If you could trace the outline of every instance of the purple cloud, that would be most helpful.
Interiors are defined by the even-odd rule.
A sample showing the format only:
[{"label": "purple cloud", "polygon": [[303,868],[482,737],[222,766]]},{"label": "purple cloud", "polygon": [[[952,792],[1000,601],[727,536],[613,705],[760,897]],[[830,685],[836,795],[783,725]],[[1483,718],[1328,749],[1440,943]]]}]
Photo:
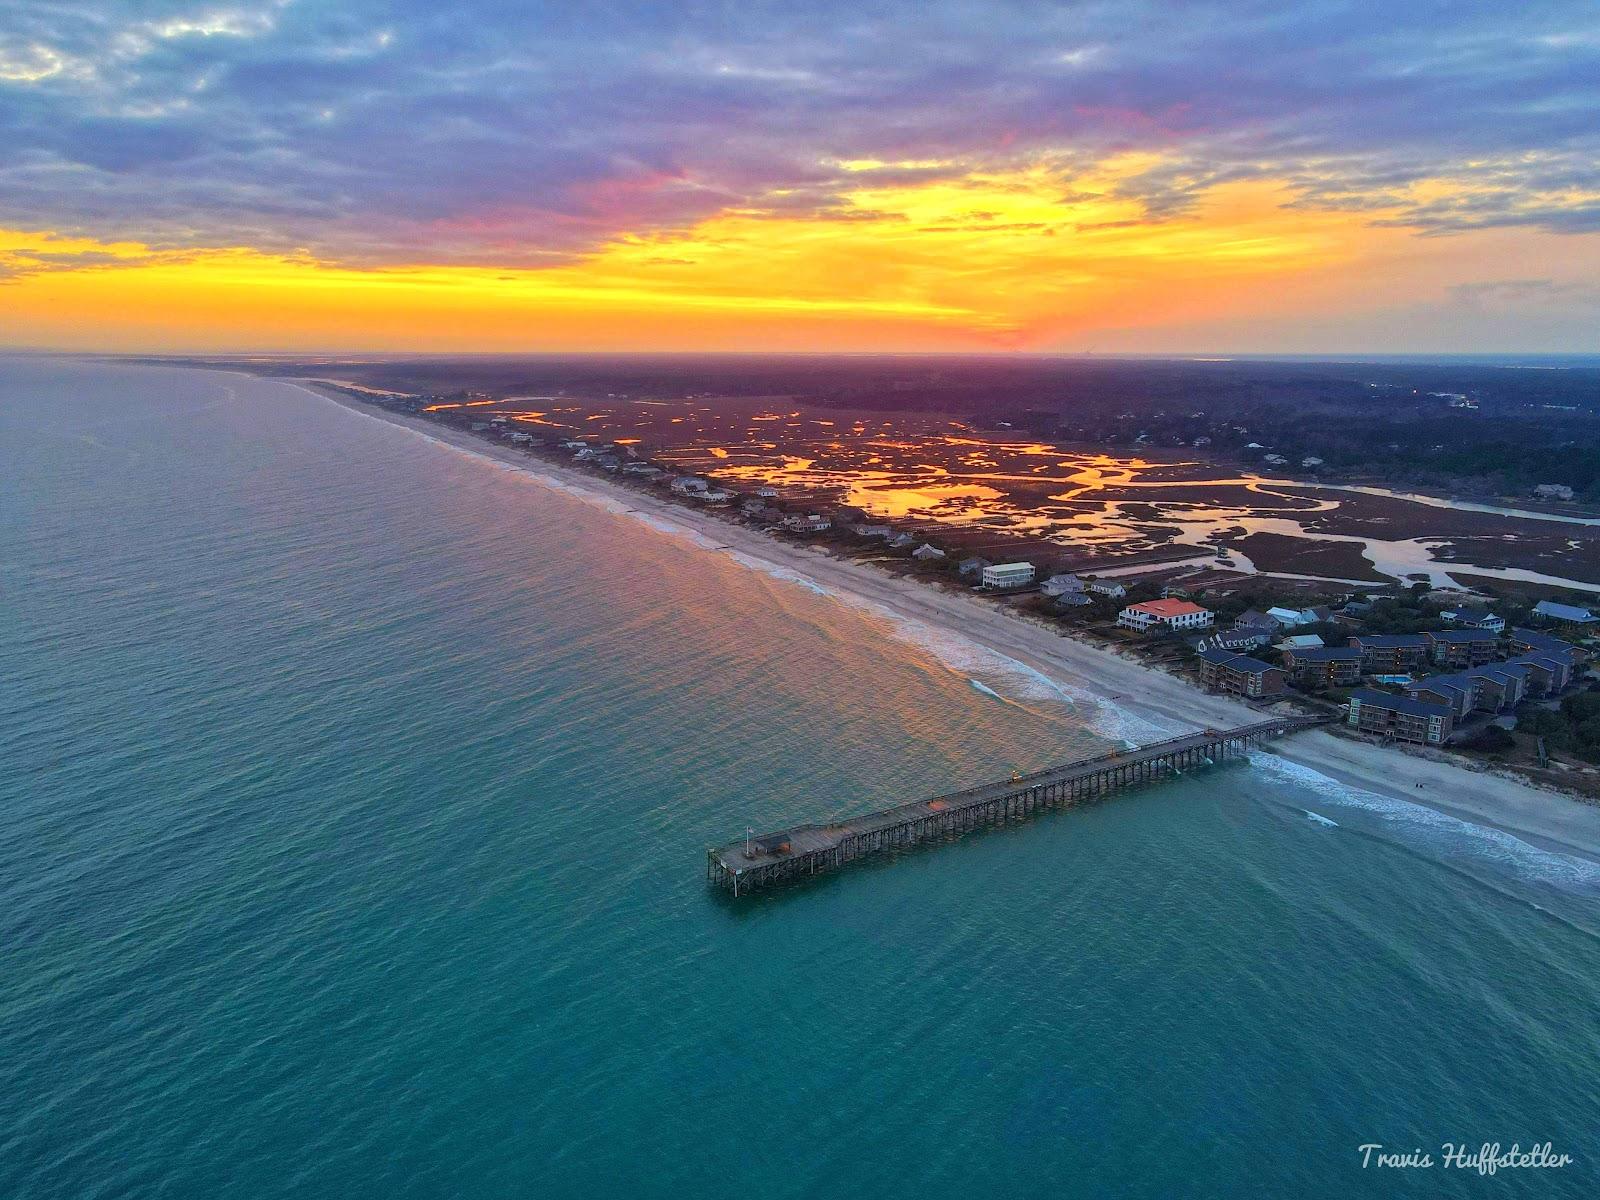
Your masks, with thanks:
[{"label": "purple cloud", "polygon": [[[1120,151],[1158,151],[1161,165],[1121,185],[1157,219],[1183,211],[1218,182],[1264,177],[1287,179],[1302,205],[1400,210],[1386,219],[1436,233],[1515,223],[1580,234],[1600,228],[1596,204],[1550,197],[1600,193],[1600,22],[1591,3],[1401,5],[1224,3],[908,4],[864,11],[847,4],[530,6],[493,0],[203,5],[132,0],[13,0],[0,20],[0,223],[174,247],[245,244],[357,263],[419,260],[539,265],[563,260],[623,231],[676,230],[728,207],[846,217],[840,193],[863,182],[836,165],[842,160],[950,163],[873,173],[874,182],[908,182],[1037,159],[1086,164]],[[1442,176],[1463,183],[1455,198],[1415,203],[1409,184]]]}]

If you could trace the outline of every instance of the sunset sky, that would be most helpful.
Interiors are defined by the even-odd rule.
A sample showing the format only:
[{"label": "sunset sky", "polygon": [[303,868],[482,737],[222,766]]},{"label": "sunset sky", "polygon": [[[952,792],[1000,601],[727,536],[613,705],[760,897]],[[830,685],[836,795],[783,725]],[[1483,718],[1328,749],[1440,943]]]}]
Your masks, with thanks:
[{"label": "sunset sky", "polygon": [[935,350],[1101,352],[1600,351],[1600,3],[1566,3],[594,4],[546,5],[493,0],[216,5],[105,0],[14,0],[0,8],[0,345],[117,350]]}]

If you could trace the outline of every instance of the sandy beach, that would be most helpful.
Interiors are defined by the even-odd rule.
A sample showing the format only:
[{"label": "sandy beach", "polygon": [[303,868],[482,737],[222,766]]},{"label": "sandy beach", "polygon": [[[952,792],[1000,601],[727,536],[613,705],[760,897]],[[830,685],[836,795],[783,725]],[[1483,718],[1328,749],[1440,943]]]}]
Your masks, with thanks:
[{"label": "sandy beach", "polygon": [[[802,574],[844,601],[962,638],[1042,674],[1072,693],[1148,724],[1150,736],[1261,720],[1261,712],[1225,697],[1207,694],[1178,678],[958,592],[947,592],[805,546],[778,540],[746,526],[656,495],[525,454],[458,430],[363,403],[305,380],[296,385],[364,416],[398,425],[463,450],[623,504],[637,513],[714,541],[722,554],[731,551],[772,568]],[[1339,784],[1434,809],[1473,824],[1499,829],[1542,848],[1600,862],[1600,808],[1493,773],[1313,731],[1286,738],[1272,746],[1274,754]]]}]

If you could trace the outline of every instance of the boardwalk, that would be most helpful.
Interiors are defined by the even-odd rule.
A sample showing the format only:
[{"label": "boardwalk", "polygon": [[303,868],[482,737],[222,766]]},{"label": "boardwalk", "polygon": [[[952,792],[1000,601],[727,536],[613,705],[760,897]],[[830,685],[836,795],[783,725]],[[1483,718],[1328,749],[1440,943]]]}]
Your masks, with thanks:
[{"label": "boardwalk", "polygon": [[748,838],[707,852],[707,880],[739,896],[773,883],[810,876],[838,868],[863,857],[1029,816],[1039,811],[1063,807],[1181,770],[1237,755],[1268,738],[1323,722],[1321,717],[1285,717],[1224,731],[1207,730],[1157,743],[1066,763],[1038,772],[906,804],[825,825],[810,824]]}]

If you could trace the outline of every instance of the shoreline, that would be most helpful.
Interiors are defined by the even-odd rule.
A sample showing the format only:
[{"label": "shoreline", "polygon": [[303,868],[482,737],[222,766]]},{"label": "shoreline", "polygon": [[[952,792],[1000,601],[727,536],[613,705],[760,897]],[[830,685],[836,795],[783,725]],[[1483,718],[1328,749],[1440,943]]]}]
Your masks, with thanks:
[{"label": "shoreline", "polygon": [[[305,380],[243,375],[252,379],[287,384],[360,415],[397,426],[463,452],[519,469],[540,482],[621,504],[629,511],[714,543],[704,549],[756,561],[744,564],[774,576],[801,575],[826,590],[830,598],[894,624],[912,622],[949,637],[960,638],[1042,676],[1074,700],[1129,715],[1161,735],[1210,725],[1243,724],[1262,719],[1262,711],[1226,697],[1204,692],[1177,677],[962,595],[776,538],[661,496],[507,448],[458,430],[368,404]],[[1600,807],[1492,773],[1337,737],[1314,729],[1272,745],[1271,754],[1341,785],[1436,811],[1464,822],[1509,834],[1539,848],[1600,864]],[[666,537],[678,534],[645,520]]]}]

